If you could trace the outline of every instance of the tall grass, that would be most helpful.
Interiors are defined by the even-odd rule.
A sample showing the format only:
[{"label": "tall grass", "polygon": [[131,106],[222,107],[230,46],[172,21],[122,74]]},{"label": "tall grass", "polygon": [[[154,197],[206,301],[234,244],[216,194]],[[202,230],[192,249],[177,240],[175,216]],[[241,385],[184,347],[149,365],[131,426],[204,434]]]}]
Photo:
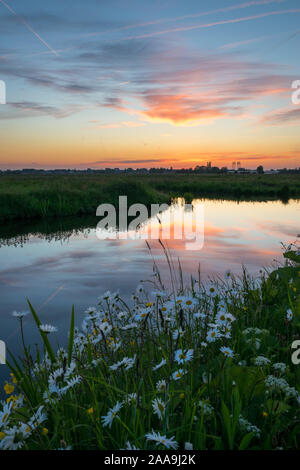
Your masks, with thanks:
[{"label": "tall grass", "polygon": [[188,201],[195,197],[233,198],[244,199],[261,199],[266,200],[279,198],[285,201],[289,198],[300,198],[300,192],[299,175],[187,175],[108,175],[66,175],[31,176],[17,175],[0,177],[0,220],[55,217],[85,214],[95,214],[97,206],[102,203],[111,203],[118,206],[118,195],[127,195],[129,204],[138,202],[147,205],[160,202],[167,202],[176,197],[185,197]]},{"label": "tall grass", "polygon": [[[172,276],[172,288],[168,292],[155,264],[149,291],[144,283],[137,288],[129,305],[116,293],[104,293],[95,306],[87,308],[83,319],[72,310],[67,348],[54,351],[51,344],[54,327],[42,325],[31,303],[28,307],[42,336],[44,350],[33,355],[28,347],[24,346],[24,358],[18,362],[13,356],[9,362],[13,379],[5,385],[6,401],[2,401],[0,407],[0,449],[123,449],[127,448],[148,449],[260,449],[299,449],[300,425],[300,366],[291,361],[291,345],[300,333],[300,255],[298,247],[290,246],[286,251],[284,265],[270,273],[263,270],[259,278],[253,280],[244,270],[240,278],[228,272],[225,279],[220,278],[204,285],[199,274],[191,279],[190,286],[184,286],[180,265],[177,273],[166,249],[166,254]],[[22,327],[22,313],[19,318]]]}]

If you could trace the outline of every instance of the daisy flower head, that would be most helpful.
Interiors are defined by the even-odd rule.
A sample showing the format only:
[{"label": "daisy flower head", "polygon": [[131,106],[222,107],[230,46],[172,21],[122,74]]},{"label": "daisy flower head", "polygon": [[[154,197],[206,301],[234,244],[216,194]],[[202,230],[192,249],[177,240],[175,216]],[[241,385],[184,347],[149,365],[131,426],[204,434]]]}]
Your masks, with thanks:
[{"label": "daisy flower head", "polygon": [[168,296],[167,292],[163,291],[154,291],[150,294],[157,298],[164,298]]},{"label": "daisy flower head", "polygon": [[13,310],[12,315],[13,317],[21,319],[29,314],[29,312],[27,311],[20,312],[14,311]]},{"label": "daisy flower head", "polygon": [[223,346],[223,347],[220,348],[220,351],[227,357],[233,357],[234,355],[233,350],[228,347]]},{"label": "daisy flower head", "polygon": [[213,329],[212,329],[207,332],[206,341],[210,343],[216,341],[216,339],[220,337],[220,335],[219,331],[215,328]]},{"label": "daisy flower head", "polygon": [[217,295],[218,294],[216,288],[213,286],[211,286],[208,290],[209,295],[213,298],[215,298]]},{"label": "daisy flower head", "polygon": [[173,338],[175,341],[180,337],[184,335],[184,330],[180,327],[176,329],[175,329],[172,334]]},{"label": "daisy flower head", "polygon": [[51,334],[49,333],[57,332],[57,328],[51,325],[47,324],[44,324],[40,325],[39,329],[46,334]]},{"label": "daisy flower head", "polygon": [[161,444],[168,449],[172,449],[176,450],[178,448],[178,444],[175,440],[175,437],[167,438],[166,436],[162,436],[158,431],[157,433],[152,430],[152,432],[151,433],[147,433],[145,436],[148,441],[152,441],[156,442],[156,446],[157,445]]},{"label": "daisy flower head", "polygon": [[123,404],[129,405],[134,403],[137,402],[137,394],[135,393],[132,393],[128,394],[125,398],[123,402]]},{"label": "daisy flower head", "polygon": [[84,313],[87,315],[94,315],[97,311],[96,307],[88,307],[85,311]]},{"label": "daisy flower head", "polygon": [[160,420],[162,420],[165,414],[165,410],[166,406],[164,402],[159,398],[155,398],[152,402],[152,406],[154,414],[156,414]]},{"label": "daisy flower head", "polygon": [[117,402],[115,406],[108,411],[107,415],[101,417],[102,423],[104,427],[108,425],[110,429],[112,424],[115,418],[119,418],[118,415],[118,413],[121,409],[123,405],[119,402]]},{"label": "daisy flower head", "polygon": [[194,352],[193,349],[190,349],[186,351],[181,350],[183,349],[178,349],[175,353],[175,361],[179,364],[183,364],[192,360]]},{"label": "daisy flower head", "polygon": [[144,290],[143,286],[140,284],[137,286],[136,292],[137,290],[137,294],[138,292],[139,294],[143,292]]},{"label": "daisy flower head", "polygon": [[166,385],[167,387],[166,380],[159,380],[156,384],[156,389],[157,391],[162,392],[166,390]]},{"label": "daisy flower head", "polygon": [[[0,442],[0,450],[17,450],[23,447],[25,438],[27,437],[23,429],[23,427],[18,428],[17,426],[13,426],[13,427],[5,429],[5,434],[3,438]],[[28,433],[28,437],[29,435],[31,433]]]},{"label": "daisy flower head", "polygon": [[137,321],[141,321],[145,320],[150,313],[151,312],[151,308],[147,308],[142,310],[136,314],[135,319]]},{"label": "daisy flower head", "polygon": [[230,270],[226,270],[225,273],[225,279],[229,279],[231,276],[231,271]]},{"label": "daisy flower head", "polygon": [[290,321],[293,319],[293,313],[291,309],[288,309],[286,313],[286,318],[289,322]]},{"label": "daisy flower head", "polygon": [[227,319],[226,317],[226,313],[227,312],[221,311],[216,315],[216,319],[217,323],[223,324],[226,323]]},{"label": "daisy flower head", "polygon": [[196,304],[197,303],[195,299],[190,297],[188,297],[184,299],[181,305],[185,308],[188,309],[189,309],[193,308]]},{"label": "daisy flower head", "polygon": [[176,371],[172,374],[173,379],[175,380],[179,380],[184,376],[182,375],[186,374],[186,371],[182,369],[180,369]]}]

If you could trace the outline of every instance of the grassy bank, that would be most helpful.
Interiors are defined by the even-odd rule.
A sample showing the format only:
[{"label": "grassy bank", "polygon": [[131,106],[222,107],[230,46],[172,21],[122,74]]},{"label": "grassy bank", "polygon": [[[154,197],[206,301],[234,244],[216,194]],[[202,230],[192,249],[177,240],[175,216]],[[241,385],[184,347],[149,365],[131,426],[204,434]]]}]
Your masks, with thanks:
[{"label": "grassy bank", "polygon": [[194,197],[209,197],[229,199],[260,199],[264,200],[277,199],[287,200],[291,198],[300,198],[300,179],[298,175],[199,175],[194,174],[172,175],[112,175],[106,175],[32,176],[16,175],[0,177],[0,220],[39,218],[66,216],[85,214],[94,214],[98,205],[102,203],[111,203],[118,206],[118,195],[127,195],[129,204],[138,202],[145,204],[169,202],[173,197],[183,196],[189,201]]},{"label": "grassy bank", "polygon": [[[189,287],[183,287],[180,273],[172,272],[172,290],[167,292],[157,269],[150,292],[141,285],[134,294],[129,306],[117,294],[105,293],[94,307],[87,308],[83,322],[80,316],[72,314],[67,349],[52,350],[51,344],[56,327],[41,324],[32,306],[30,310],[43,339],[46,353],[33,358],[29,349],[25,345],[23,361],[9,360],[13,378],[4,387],[6,400],[0,403],[0,449],[123,449],[127,448],[148,449],[300,449],[300,366],[292,362],[292,343],[300,334],[300,255],[297,247],[289,247],[285,255],[285,265],[270,273],[262,272],[260,279],[252,279],[244,272],[240,279],[229,274],[205,287],[196,276]],[[23,313],[18,315],[22,330]],[[73,327],[78,322],[82,328]]]}]

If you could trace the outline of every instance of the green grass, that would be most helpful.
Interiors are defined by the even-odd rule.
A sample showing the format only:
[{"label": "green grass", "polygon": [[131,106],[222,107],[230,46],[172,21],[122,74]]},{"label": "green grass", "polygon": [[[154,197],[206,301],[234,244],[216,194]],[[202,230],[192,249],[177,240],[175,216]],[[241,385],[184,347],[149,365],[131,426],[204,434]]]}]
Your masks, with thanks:
[{"label": "green grass", "polygon": [[[259,279],[253,279],[244,271],[239,279],[228,273],[227,279],[218,279],[205,287],[196,275],[188,287],[183,286],[181,270],[172,272],[172,288],[168,293],[155,265],[155,280],[149,292],[144,287],[138,288],[129,306],[117,294],[105,293],[94,308],[89,307],[85,313],[84,328],[80,330],[73,325],[82,323],[82,316],[72,311],[66,349],[53,350],[51,344],[54,334],[41,332],[45,354],[38,352],[33,356],[25,345],[23,360],[10,359],[12,382],[5,385],[5,395],[11,409],[3,409],[5,401],[0,407],[0,448],[45,449],[125,449],[128,445],[143,449],[185,448],[186,441],[196,449],[300,449],[300,366],[291,362],[292,343],[300,334],[300,259],[299,252],[292,245],[285,254],[285,263],[270,274],[263,270]],[[157,444],[146,436],[154,431],[161,442]],[[39,331],[41,326],[33,307],[28,303]],[[189,349],[194,353],[189,361],[188,353]],[[226,347],[229,355],[225,354],[221,347]],[[152,369],[163,361],[161,367]],[[167,252],[168,264],[172,266]]]},{"label": "green grass", "polygon": [[145,204],[169,202],[174,197],[185,197],[188,202],[195,197],[210,197],[228,199],[249,199],[260,200],[281,199],[285,201],[291,198],[300,198],[300,177],[296,175],[199,175],[195,174],[169,175],[108,175],[76,175],[42,176],[6,175],[0,177],[0,220],[56,217],[86,214],[95,214],[97,206],[102,203],[111,203],[117,206],[119,195],[127,195],[129,204],[138,202]]}]

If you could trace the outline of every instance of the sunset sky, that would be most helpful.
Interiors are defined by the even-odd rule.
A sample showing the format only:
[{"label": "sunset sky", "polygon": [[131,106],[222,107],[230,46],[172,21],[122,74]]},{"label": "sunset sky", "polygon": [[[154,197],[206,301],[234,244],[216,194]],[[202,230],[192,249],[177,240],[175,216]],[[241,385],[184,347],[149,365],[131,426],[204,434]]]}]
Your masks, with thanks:
[{"label": "sunset sky", "polygon": [[175,168],[192,167],[211,161],[213,165],[231,167],[231,161],[241,161],[242,167],[255,168],[261,163],[266,169],[300,166],[300,105],[292,104],[292,82],[300,79],[299,45],[300,41],[300,0],[214,0],[207,2],[196,0],[54,0],[50,1],[26,0],[0,0],[0,79],[6,83],[7,105],[0,104],[0,168],[57,168],[150,167],[171,166]]}]

